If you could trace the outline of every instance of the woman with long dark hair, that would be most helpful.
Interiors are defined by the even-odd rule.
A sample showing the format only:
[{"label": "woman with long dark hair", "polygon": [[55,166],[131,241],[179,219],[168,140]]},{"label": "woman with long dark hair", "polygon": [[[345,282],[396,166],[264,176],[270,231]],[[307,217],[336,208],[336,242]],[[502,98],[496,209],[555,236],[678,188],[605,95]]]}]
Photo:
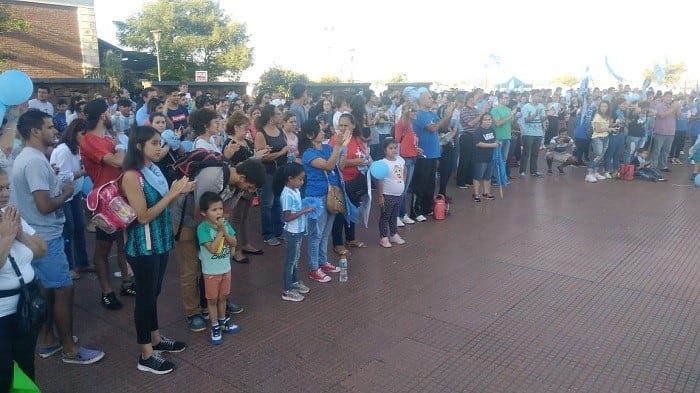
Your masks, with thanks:
[{"label": "woman with long dark hair", "polygon": [[[366,179],[365,175],[369,165],[369,150],[361,135],[362,131],[356,117],[351,114],[342,114],[339,120],[339,127],[341,132],[350,131],[351,137],[346,149],[341,152],[339,165],[349,198],[357,206],[361,201],[361,196],[367,193]],[[355,224],[345,219],[344,215],[338,215],[334,221],[332,235],[333,249],[338,255],[345,256],[350,254],[346,247],[366,248],[366,243],[355,240]],[[332,139],[329,144],[335,144]]]},{"label": "woman with long dark hair", "polygon": [[330,214],[325,207],[329,184],[341,186],[335,170],[340,154],[341,148],[349,145],[351,134],[350,129],[335,134],[334,139],[335,143],[332,147],[328,144],[324,144],[324,134],[321,130],[319,123],[314,120],[308,120],[302,124],[299,142],[299,150],[302,155],[302,160],[306,174],[306,198],[314,198],[317,204],[324,206],[318,217],[308,217],[308,230],[309,234],[307,248],[309,256],[309,279],[324,283],[332,280],[326,273],[339,272],[340,269],[328,262],[328,241],[336,214]]},{"label": "woman with long dark hair", "polygon": [[187,347],[184,343],[162,336],[159,330],[157,312],[157,302],[168,260],[169,252],[173,247],[173,229],[168,205],[180,195],[194,190],[194,183],[186,177],[174,181],[170,189],[164,175],[154,163],[160,159],[162,151],[159,132],[154,128],[149,126],[138,127],[130,136],[128,149],[123,164],[124,173],[120,189],[136,212],[137,218],[127,229],[127,239],[125,245],[127,260],[133,271],[138,290],[136,294],[134,316],[138,342],[141,352],[136,369],[157,374],[170,373],[175,366],[157,353],[163,352],[181,352]]},{"label": "woman with long dark hair", "polygon": [[79,148],[79,142],[84,137],[86,130],[86,123],[84,119],[78,118],[71,122],[62,136],[58,146],[51,152],[50,164],[59,170],[58,175],[65,182],[71,181],[73,185],[73,197],[67,200],[63,206],[65,221],[63,229],[64,247],[73,279],[80,279],[80,272],[95,271],[89,265],[86,247],[85,229],[86,225],[82,199],[80,195],[85,177],[87,174],[82,164]]},{"label": "woman with long dark hair", "polygon": [[262,108],[261,115],[256,125],[257,132],[254,145],[256,151],[269,150],[261,159],[267,171],[267,177],[261,192],[261,215],[262,233],[264,242],[272,247],[281,244],[278,238],[282,236],[283,228],[281,207],[279,197],[274,194],[272,187],[275,171],[286,164],[288,148],[286,138],[280,127],[282,116],[281,110],[270,104]]}]

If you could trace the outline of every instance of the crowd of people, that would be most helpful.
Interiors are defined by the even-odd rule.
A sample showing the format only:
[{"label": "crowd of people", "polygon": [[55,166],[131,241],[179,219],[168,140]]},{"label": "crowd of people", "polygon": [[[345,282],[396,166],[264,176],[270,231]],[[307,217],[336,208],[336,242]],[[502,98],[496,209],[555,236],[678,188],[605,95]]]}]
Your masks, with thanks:
[{"label": "crowd of people", "polygon": [[[246,96],[215,98],[205,94],[190,95],[186,82],[160,96],[154,87],[142,90],[138,104],[124,88],[113,99],[76,97],[51,104],[49,88],[38,86],[36,97],[23,106],[9,108],[1,127],[0,149],[0,382],[10,381],[13,360],[33,379],[35,351],[42,359],[60,353],[65,363],[92,364],[105,357],[103,351],[82,346],[72,330],[74,280],[94,271],[101,290],[100,305],[112,311],[123,307],[113,287],[108,258],[115,242],[120,281],[118,295],[135,297],[135,323],[139,353],[137,369],[158,374],[170,373],[175,367],[162,353],[185,351],[186,343],[162,335],[158,325],[158,298],[169,259],[177,259],[184,320],[193,332],[209,330],[212,344],[221,345],[224,333],[236,333],[241,329],[231,318],[244,308],[231,301],[231,262],[247,264],[265,251],[254,243],[256,230],[267,247],[285,246],[286,252],[281,268],[283,301],[300,302],[311,289],[301,278],[327,284],[340,269],[329,254],[329,244],[340,259],[350,257],[354,248],[369,247],[356,237],[357,212],[373,189],[380,209],[376,245],[387,248],[406,243],[397,228],[426,221],[432,213],[436,191],[452,202],[446,188],[453,177],[457,188],[470,189],[474,203],[492,200],[491,183],[505,181],[493,172],[501,156],[508,179],[544,176],[538,169],[540,150],[544,156],[548,175],[565,174],[567,165],[587,167],[586,183],[619,177],[621,164],[632,164],[637,177],[659,182],[672,165],[695,159],[694,175],[700,168],[698,108],[695,96],[633,89],[628,86],[592,91],[533,90],[528,92],[447,91],[436,93],[420,87],[388,91],[379,96],[370,90],[356,94],[327,91],[310,98],[305,83],[292,84],[288,101],[273,92],[260,92],[254,100]],[[137,218],[125,231],[110,233],[89,226],[85,210],[86,193],[115,180]],[[40,332],[28,333],[15,329],[18,279],[9,261],[16,260],[24,281],[38,283],[49,304],[49,317]],[[196,149],[215,153],[224,163],[203,168],[191,177],[171,177],[173,165]],[[368,182],[368,172],[375,161],[388,168],[386,175]],[[94,230],[95,250],[91,259],[87,256],[86,235]],[[251,211],[260,213],[260,228],[252,228]],[[307,259],[306,274],[298,273],[300,259]],[[337,202],[347,207],[340,212],[330,207]]]}]

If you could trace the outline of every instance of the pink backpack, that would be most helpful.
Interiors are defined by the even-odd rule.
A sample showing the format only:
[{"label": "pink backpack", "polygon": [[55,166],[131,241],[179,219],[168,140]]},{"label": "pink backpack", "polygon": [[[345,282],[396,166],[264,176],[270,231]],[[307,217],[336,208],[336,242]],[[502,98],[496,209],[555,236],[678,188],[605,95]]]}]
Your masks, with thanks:
[{"label": "pink backpack", "polygon": [[111,234],[126,229],[136,218],[136,212],[128,203],[126,199],[121,193],[119,186],[123,173],[118,178],[90,191],[87,197],[87,207],[93,214],[91,222],[106,233]]}]

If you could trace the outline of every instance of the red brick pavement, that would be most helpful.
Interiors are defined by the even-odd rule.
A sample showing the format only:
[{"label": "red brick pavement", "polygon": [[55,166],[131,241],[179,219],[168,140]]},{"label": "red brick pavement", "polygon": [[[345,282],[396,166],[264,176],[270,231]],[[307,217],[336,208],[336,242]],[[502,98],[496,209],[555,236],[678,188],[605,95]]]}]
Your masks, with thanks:
[{"label": "red brick pavement", "polygon": [[583,169],[573,168],[564,176],[516,180],[505,191],[505,199],[472,203],[468,190],[450,189],[455,202],[447,221],[428,221],[399,230],[409,244],[388,249],[377,247],[376,218],[368,229],[360,229],[357,236],[371,245],[365,250],[352,249],[348,283],[308,283],[312,291],[303,303],[283,302],[280,297],[282,248],[265,247],[266,256],[254,258],[252,264],[233,266],[233,298],[247,309],[235,319],[244,329],[216,348],[209,344],[207,333],[191,333],[184,324],[175,262],[169,267],[159,307],[162,332],[190,344],[185,353],[169,356],[179,368],[166,377],[136,371],[137,350],[133,322],[133,299],[123,298],[126,308],[118,313],[100,308],[96,278],[87,276],[76,282],[75,331],[84,345],[102,347],[108,355],[98,364],[87,366],[64,365],[57,356],[46,360],[37,358],[38,383],[45,392],[146,392],[152,391],[267,392],[289,391],[310,392],[573,392],[694,392],[700,390],[700,279],[698,240],[700,191],[687,183],[688,169],[674,166],[668,184],[609,180],[594,184],[583,183]]}]

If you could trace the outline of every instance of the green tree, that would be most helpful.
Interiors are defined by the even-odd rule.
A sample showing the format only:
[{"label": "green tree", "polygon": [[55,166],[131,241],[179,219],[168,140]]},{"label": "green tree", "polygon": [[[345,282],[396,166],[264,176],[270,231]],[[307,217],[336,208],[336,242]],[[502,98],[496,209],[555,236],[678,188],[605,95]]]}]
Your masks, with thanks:
[{"label": "green tree", "polygon": [[130,17],[125,22],[114,22],[117,26],[117,36],[120,44],[140,50],[147,50],[156,54],[152,31],[161,30],[159,46],[162,80],[192,80],[196,70],[207,70],[211,76],[224,76],[238,81],[242,72],[253,64],[253,48],[248,46],[249,37],[246,33],[246,25],[232,20],[219,7],[218,2],[211,0],[158,0],[152,3],[146,3],[140,13]]},{"label": "green tree", "polygon": [[569,87],[579,84],[580,80],[580,78],[570,74],[566,74],[564,75],[560,75],[553,79],[553,83],[564,86]]},{"label": "green tree", "polygon": [[404,73],[398,73],[389,79],[389,83],[403,83],[408,82],[408,78],[406,74]]},{"label": "green tree", "polygon": [[296,82],[301,82],[308,83],[309,79],[307,75],[284,69],[277,67],[269,69],[262,74],[259,79],[259,83],[257,87],[257,91],[274,92],[280,93],[285,96],[289,96],[289,89],[292,84]]},{"label": "green tree", "polygon": [[325,74],[320,78],[319,82],[324,83],[337,83],[341,82],[341,80],[337,75],[333,74]]},{"label": "green tree", "polygon": [[92,78],[107,78],[110,84],[110,88],[114,90],[119,89],[125,76],[125,71],[121,61],[121,53],[115,53],[111,50],[107,50],[104,54],[100,62],[100,67],[95,69],[90,70],[85,73],[85,77]]},{"label": "green tree", "polygon": [[[0,37],[8,33],[15,32],[24,32],[28,31],[30,26],[29,22],[19,17],[12,12],[7,4],[0,4]],[[4,51],[1,44],[3,40],[0,38],[0,68],[6,60],[10,60],[14,58],[12,54]]]},{"label": "green tree", "polygon": [[[677,63],[668,63],[664,66],[660,66],[664,73],[663,85],[677,85],[680,81],[682,76],[687,70],[685,63],[681,61]],[[645,69],[643,72],[643,77],[652,81],[655,82],[657,81],[655,69],[661,64],[656,63],[649,69]]]}]

